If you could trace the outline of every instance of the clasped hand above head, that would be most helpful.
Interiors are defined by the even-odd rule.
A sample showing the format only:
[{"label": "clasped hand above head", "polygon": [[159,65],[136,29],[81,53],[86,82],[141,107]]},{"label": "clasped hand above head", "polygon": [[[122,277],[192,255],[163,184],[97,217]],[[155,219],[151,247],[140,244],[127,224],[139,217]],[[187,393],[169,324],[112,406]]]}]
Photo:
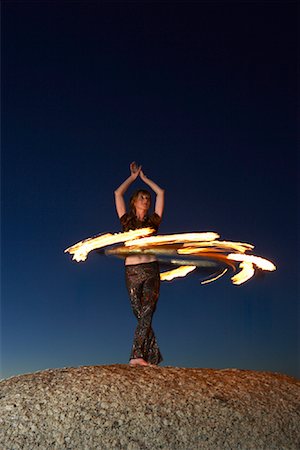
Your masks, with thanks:
[{"label": "clasped hand above head", "polygon": [[136,177],[139,173],[142,167],[141,165],[139,166],[138,167],[135,161],[133,161],[130,165],[130,170],[132,175],[136,175]]},{"label": "clasped hand above head", "polygon": [[144,174],[142,170],[142,165],[138,166],[135,161],[130,164],[130,166],[131,176],[135,179],[139,176],[144,182],[146,178],[147,179],[146,175]]}]

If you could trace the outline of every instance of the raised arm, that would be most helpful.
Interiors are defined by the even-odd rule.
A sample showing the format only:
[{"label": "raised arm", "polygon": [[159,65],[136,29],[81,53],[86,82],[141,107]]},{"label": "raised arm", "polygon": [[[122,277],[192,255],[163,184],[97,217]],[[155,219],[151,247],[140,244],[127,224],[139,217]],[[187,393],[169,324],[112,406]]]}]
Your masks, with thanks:
[{"label": "raised arm", "polygon": [[134,182],[139,175],[141,170],[141,166],[136,166],[135,162],[131,162],[130,167],[131,175],[114,191],[115,199],[115,204],[118,216],[120,219],[126,212],[126,206],[124,198],[124,194],[127,190],[130,185]]},{"label": "raised arm", "polygon": [[140,170],[139,175],[143,182],[144,182],[156,193],[155,212],[157,214],[161,217],[162,217],[164,208],[164,189],[160,188],[156,183],[151,180],[145,175],[141,169]]}]

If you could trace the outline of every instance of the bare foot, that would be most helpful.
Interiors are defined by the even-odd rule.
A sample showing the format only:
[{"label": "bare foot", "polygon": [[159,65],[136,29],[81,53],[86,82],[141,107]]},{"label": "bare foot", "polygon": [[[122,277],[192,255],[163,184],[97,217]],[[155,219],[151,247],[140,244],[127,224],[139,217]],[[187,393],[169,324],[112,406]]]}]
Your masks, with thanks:
[{"label": "bare foot", "polygon": [[129,363],[129,365],[134,366],[138,366],[138,365],[142,366],[146,366],[150,365],[143,359],[141,358],[137,358],[135,359],[131,359]]}]

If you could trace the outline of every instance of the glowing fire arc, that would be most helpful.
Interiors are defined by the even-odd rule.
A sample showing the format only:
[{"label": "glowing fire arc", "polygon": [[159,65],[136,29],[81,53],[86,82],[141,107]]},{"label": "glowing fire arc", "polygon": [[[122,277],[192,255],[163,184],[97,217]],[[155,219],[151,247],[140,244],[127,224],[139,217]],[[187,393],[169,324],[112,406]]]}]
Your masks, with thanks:
[{"label": "glowing fire arc", "polygon": [[[257,269],[264,271],[275,271],[276,267],[272,262],[264,258],[247,253],[252,251],[254,247],[252,244],[218,240],[219,234],[212,232],[204,232],[161,235],[153,236],[154,230],[150,228],[144,228],[121,233],[110,234],[112,233],[101,234],[81,241],[67,248],[64,252],[73,255],[72,259],[78,262],[86,260],[89,253],[96,249],[104,249],[105,254],[124,258],[130,255],[148,254],[155,255],[158,261],[167,261],[176,268],[159,274],[162,281],[169,281],[179,277],[184,277],[198,268],[209,267],[219,267],[216,274],[200,282],[204,284],[214,282],[230,270],[236,273],[231,278],[232,283],[236,285],[242,284],[254,276]],[[112,245],[123,243],[124,244],[111,247]]]}]

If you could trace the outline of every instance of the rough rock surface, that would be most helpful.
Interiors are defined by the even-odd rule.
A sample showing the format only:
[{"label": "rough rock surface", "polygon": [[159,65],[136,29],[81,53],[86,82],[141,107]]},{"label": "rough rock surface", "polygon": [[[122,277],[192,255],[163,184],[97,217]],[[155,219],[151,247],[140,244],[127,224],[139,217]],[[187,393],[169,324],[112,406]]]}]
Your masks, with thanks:
[{"label": "rough rock surface", "polygon": [[68,449],[72,450],[115,449],[137,450],[146,449],[190,450],[195,449],[256,449],[300,449],[300,381],[291,377],[273,373],[231,369],[218,370],[165,367],[130,367],[126,365],[109,365],[47,370],[8,378],[0,382],[0,450]]}]

